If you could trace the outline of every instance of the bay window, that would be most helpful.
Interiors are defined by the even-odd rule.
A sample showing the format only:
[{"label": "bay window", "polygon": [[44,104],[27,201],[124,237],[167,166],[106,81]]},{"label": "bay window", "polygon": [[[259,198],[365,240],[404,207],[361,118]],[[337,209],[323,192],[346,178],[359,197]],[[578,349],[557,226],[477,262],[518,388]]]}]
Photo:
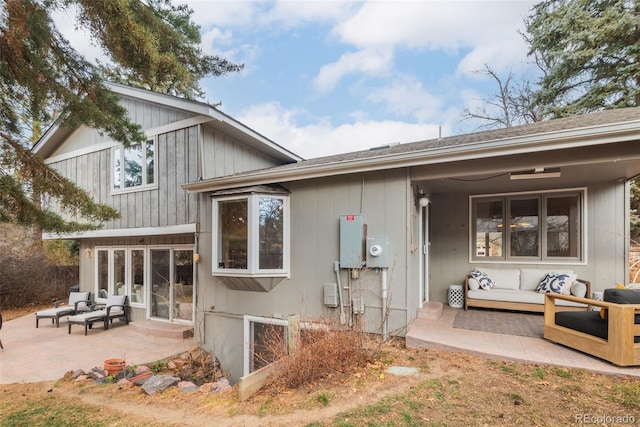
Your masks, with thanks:
[{"label": "bay window", "polygon": [[288,196],[276,194],[249,194],[213,199],[213,227],[216,237],[213,244],[214,260],[214,274],[224,275],[284,276],[288,274],[289,256],[289,229]]},{"label": "bay window", "polygon": [[581,261],[583,257],[583,215],[585,190],[569,190],[501,195],[471,196],[471,259],[478,261],[504,260],[511,261]]}]

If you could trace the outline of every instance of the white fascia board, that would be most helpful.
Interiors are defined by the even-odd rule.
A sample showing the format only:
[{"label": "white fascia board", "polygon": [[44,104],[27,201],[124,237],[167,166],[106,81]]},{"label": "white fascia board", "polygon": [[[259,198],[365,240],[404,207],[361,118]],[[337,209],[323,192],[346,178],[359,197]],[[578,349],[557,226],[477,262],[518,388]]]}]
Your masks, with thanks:
[{"label": "white fascia board", "polygon": [[170,235],[196,233],[198,228],[196,223],[157,227],[126,228],[124,229],[106,229],[64,234],[54,233],[42,233],[42,240],[51,240],[66,239],[73,240],[78,239],[101,238],[135,237],[142,236],[147,236]]},{"label": "white fascia board", "polygon": [[106,85],[111,91],[119,95],[139,99],[173,108],[179,109],[199,115],[205,115],[213,119],[231,126],[288,158],[295,161],[303,160],[302,158],[293,153],[231,117],[217,109],[203,102],[183,99],[181,98],[117,84],[109,83]]},{"label": "white fascia board", "polygon": [[640,120],[618,124],[613,124],[535,134],[495,140],[483,141],[444,147],[387,154],[355,159],[341,159],[326,163],[297,166],[279,169],[277,167],[248,173],[184,184],[182,188],[190,192],[203,192],[219,190],[236,186],[245,186],[310,179],[334,175],[340,175],[378,170],[427,165],[447,162],[480,159],[509,155],[520,154],[622,142],[640,138]]}]

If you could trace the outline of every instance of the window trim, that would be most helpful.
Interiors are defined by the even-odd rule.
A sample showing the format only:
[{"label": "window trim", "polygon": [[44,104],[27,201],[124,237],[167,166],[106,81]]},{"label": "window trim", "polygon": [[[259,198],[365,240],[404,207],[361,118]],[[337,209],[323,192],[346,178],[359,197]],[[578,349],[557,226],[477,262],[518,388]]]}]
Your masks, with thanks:
[{"label": "window trim", "polygon": [[[289,323],[288,319],[284,319],[272,317],[267,317],[251,315],[243,315],[243,377],[251,373],[251,354],[253,337],[252,334],[251,323],[260,323],[285,327],[284,328],[285,334],[285,340],[288,335],[288,329]],[[330,330],[328,325],[306,321],[300,321],[300,329],[313,330]]]},{"label": "window trim", "polygon": [[[213,232],[212,247],[212,275],[217,276],[240,277],[290,277],[290,198],[288,194],[274,194],[262,193],[241,194],[230,196],[212,198],[212,228]],[[220,236],[218,223],[219,215],[219,202],[230,201],[247,199],[247,221],[248,225],[247,236],[247,269],[219,268],[219,248]],[[283,267],[279,269],[259,269],[259,202],[259,198],[274,198],[282,200],[283,204]]]},{"label": "window trim", "polygon": [[[144,166],[142,174],[143,183],[139,186],[115,188],[115,182],[116,178],[115,173],[115,169],[116,153],[119,152],[119,159],[122,165],[124,163],[125,151],[128,148],[121,144],[111,148],[111,166],[110,171],[111,177],[110,186],[111,194],[116,195],[159,188],[158,187],[158,140],[157,136],[148,136],[145,140],[145,144],[150,142],[153,146],[153,178],[154,182],[150,184],[145,181],[147,181],[146,164],[146,149],[142,149],[143,155],[143,160]],[[124,171],[121,167],[120,174],[120,182],[124,182],[123,177]]]},{"label": "window trim", "polygon": [[[531,264],[558,264],[587,265],[588,261],[587,257],[588,251],[587,239],[588,187],[583,187],[533,191],[496,193],[469,195],[468,218],[469,229],[468,242],[468,255],[469,263]],[[503,221],[510,221],[509,206],[511,200],[527,198],[527,196],[536,196],[539,200],[539,257],[512,256],[509,254],[510,248],[510,234],[503,230],[503,255],[499,257],[478,258],[475,254],[476,239],[475,232],[475,213],[477,200],[499,200],[503,202]],[[562,195],[580,195],[579,205],[580,223],[578,233],[578,257],[551,257],[544,255],[547,251],[547,231],[546,216],[547,196],[557,196]]]},{"label": "window trim", "polygon": [[131,252],[134,250],[143,250],[144,254],[143,266],[145,278],[147,277],[148,259],[148,251],[145,246],[135,245],[130,246],[125,245],[121,246],[96,246],[93,252],[95,253],[94,270],[94,288],[92,291],[95,295],[94,299],[98,302],[106,302],[107,299],[99,297],[99,258],[98,253],[102,251],[107,252],[108,256],[107,263],[107,282],[108,286],[107,291],[108,295],[115,295],[115,280],[113,276],[115,271],[115,257],[114,253],[117,251],[125,251],[125,269],[124,273],[125,277],[125,294],[128,298],[128,304],[133,307],[142,308],[146,308],[147,294],[148,290],[145,283],[144,289],[143,302],[133,302],[131,296],[132,291],[131,276],[131,266],[132,257]]}]

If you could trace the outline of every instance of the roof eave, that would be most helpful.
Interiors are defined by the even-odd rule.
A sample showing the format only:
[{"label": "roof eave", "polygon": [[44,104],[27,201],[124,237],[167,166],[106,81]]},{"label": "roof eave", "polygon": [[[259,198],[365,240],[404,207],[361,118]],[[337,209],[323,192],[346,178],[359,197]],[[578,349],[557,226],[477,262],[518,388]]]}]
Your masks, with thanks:
[{"label": "roof eave", "polygon": [[280,183],[338,175],[441,163],[446,162],[485,158],[497,156],[522,154],[592,145],[598,145],[626,141],[632,138],[640,138],[640,120],[626,122],[594,126],[492,140],[482,141],[461,145],[394,153],[383,154],[362,158],[332,161],[325,163],[305,165],[289,168],[270,168],[251,172],[184,184],[182,187],[189,192],[207,192],[240,186],[266,184],[276,182]]}]

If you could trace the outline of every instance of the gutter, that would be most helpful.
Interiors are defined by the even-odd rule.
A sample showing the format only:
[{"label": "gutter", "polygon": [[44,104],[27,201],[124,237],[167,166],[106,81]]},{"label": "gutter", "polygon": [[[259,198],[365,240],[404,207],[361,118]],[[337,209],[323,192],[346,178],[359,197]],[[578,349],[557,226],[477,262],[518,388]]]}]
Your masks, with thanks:
[{"label": "gutter", "polygon": [[[365,157],[349,159],[331,155],[325,163],[310,160],[307,165],[303,162],[184,184],[182,188],[190,192],[203,192],[214,191],[237,186],[244,186],[293,181],[323,177],[330,175],[343,175],[362,172],[435,164],[446,162],[472,160],[501,156],[616,143],[640,138],[639,119],[629,122],[558,131],[462,144],[451,146],[396,152],[403,145],[390,148],[391,153],[370,154]],[[371,152],[359,152],[368,154]]]}]

